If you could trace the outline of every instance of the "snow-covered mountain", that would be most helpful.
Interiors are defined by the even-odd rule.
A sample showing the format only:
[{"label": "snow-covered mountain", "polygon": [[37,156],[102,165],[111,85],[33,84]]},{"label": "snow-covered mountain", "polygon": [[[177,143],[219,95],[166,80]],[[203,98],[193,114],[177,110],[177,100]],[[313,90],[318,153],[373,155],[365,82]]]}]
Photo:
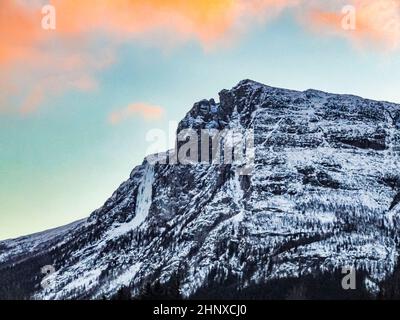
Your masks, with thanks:
[{"label": "snow-covered mountain", "polygon": [[[238,292],[270,283],[279,284],[286,280],[296,283],[301,279],[327,279],[323,275],[340,273],[341,267],[354,267],[359,274],[360,286],[373,295],[381,294],[385,283],[397,272],[399,249],[400,204],[400,105],[363,99],[357,96],[332,94],[313,90],[301,92],[270,87],[245,79],[232,89],[220,91],[219,102],[205,100],[198,102],[180,123],[178,131],[189,128],[242,129],[254,130],[255,148],[255,163],[251,175],[239,175],[237,168],[230,164],[152,165],[147,160],[133,170],[128,180],[121,185],[107,202],[87,219],[61,228],[19,239],[0,242],[0,298],[59,299],[97,299],[114,297],[121,288],[127,288],[133,296],[138,296],[146,286],[169,284],[174,280],[183,297],[191,297],[220,289],[229,288]],[[40,267],[51,265],[57,270],[48,278],[48,286],[42,289]]]}]

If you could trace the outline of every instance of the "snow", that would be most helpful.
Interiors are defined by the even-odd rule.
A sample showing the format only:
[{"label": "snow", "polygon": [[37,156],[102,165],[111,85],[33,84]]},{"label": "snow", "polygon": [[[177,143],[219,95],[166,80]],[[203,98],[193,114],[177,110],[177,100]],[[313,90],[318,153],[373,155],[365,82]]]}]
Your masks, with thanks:
[{"label": "snow", "polygon": [[232,199],[239,209],[239,213],[232,217],[231,220],[236,224],[241,223],[239,222],[243,221],[245,215],[245,211],[243,207],[243,202],[242,204],[244,193],[241,187],[239,179],[239,176],[237,172],[235,172],[234,178],[229,181],[231,194],[232,194]]},{"label": "snow", "polygon": [[[184,125],[194,128],[212,128],[226,120],[228,129],[253,129],[255,136],[255,167],[249,182],[251,187],[243,191],[244,182],[238,173],[238,165],[226,166],[213,165],[171,166],[151,166],[147,163],[135,169],[128,180],[114,194],[104,208],[98,209],[82,234],[93,235],[66,257],[66,261],[54,276],[54,284],[38,296],[46,298],[72,298],[83,291],[82,286],[93,291],[92,298],[115,294],[121,286],[131,285],[137,290],[144,281],[158,279],[165,281],[180,268],[184,268],[181,291],[187,298],[204,284],[212,267],[218,267],[243,279],[243,284],[336,270],[344,266],[354,266],[365,271],[368,277],[364,284],[370,292],[376,292],[378,284],[392,274],[398,262],[398,222],[400,218],[400,205],[388,211],[397,192],[383,181],[385,177],[398,173],[399,157],[392,152],[398,143],[398,130],[384,112],[372,112],[379,107],[388,110],[400,110],[400,106],[384,103],[379,106],[374,102],[356,97],[335,95],[313,90],[300,92],[268,87],[251,81],[244,81],[229,92],[235,106],[216,104],[206,116],[190,111]],[[346,145],[335,140],[338,136],[369,139],[380,129],[386,133],[387,150],[377,150]],[[0,243],[21,252],[29,250],[29,243],[36,245],[77,231],[73,228],[56,236],[49,234],[26,242],[12,241]],[[74,233],[70,236],[71,245],[79,246],[74,241],[78,236]],[[0,258],[8,260],[6,249],[0,252]],[[254,272],[248,275],[249,263],[255,265]],[[321,176],[329,182],[321,184]],[[130,231],[132,237],[122,237]],[[103,272],[110,272],[101,278]]]},{"label": "snow", "polygon": [[[16,239],[6,240],[0,242],[0,262],[6,261],[18,256],[18,255],[26,253],[27,251],[31,253],[39,252],[45,249],[45,247],[60,244],[56,241],[65,240],[68,234],[85,224],[86,218],[61,227],[56,228]],[[4,246],[4,249],[1,248]]]},{"label": "snow", "polygon": [[135,263],[126,270],[125,270],[116,278],[112,280],[106,291],[107,292],[114,292],[118,290],[122,287],[125,286],[129,286],[133,279],[134,279],[142,264],[140,263]]},{"label": "snow", "polygon": [[135,212],[136,213],[133,219],[129,222],[117,225],[111,230],[107,233],[106,238],[108,240],[119,237],[135,229],[141,225],[145,220],[149,212],[151,206],[152,200],[152,188],[154,181],[154,168],[152,165],[148,165],[145,170],[143,178],[138,190],[137,202]]},{"label": "snow", "polygon": [[146,218],[149,212],[152,202],[152,188],[154,181],[154,171],[153,166],[149,165],[146,170],[142,184],[139,188],[139,192],[137,198],[136,213],[135,217],[132,221],[132,228],[138,227]]}]

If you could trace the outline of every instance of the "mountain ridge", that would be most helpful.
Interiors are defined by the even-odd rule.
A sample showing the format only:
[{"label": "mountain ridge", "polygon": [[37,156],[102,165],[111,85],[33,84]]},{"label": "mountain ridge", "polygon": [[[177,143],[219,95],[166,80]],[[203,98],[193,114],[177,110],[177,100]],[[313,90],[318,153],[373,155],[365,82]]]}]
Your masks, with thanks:
[{"label": "mountain ridge", "polygon": [[[398,256],[400,206],[396,200],[400,194],[400,177],[398,173],[399,148],[400,108],[398,104],[372,100],[350,95],[338,95],[315,90],[298,91],[270,87],[251,80],[243,80],[231,90],[221,90],[218,104],[213,99],[198,101],[179,124],[177,133],[184,129],[254,129],[256,153],[254,174],[250,176],[238,176],[234,171],[235,164],[209,165],[195,164],[191,166],[150,164],[145,160],[99,209],[95,210],[88,219],[80,222],[51,239],[40,242],[37,250],[29,249],[29,243],[12,255],[11,246],[17,247],[19,239],[0,241],[0,269],[5,274],[0,283],[7,283],[7,278],[20,276],[30,262],[31,275],[24,275],[19,282],[24,297],[39,299],[111,298],[126,286],[134,297],[140,296],[147,284],[168,284],[172,279],[179,278],[178,290],[183,297],[195,296],[203,287],[218,283],[223,288],[228,280],[236,291],[279,280],[306,278],[314,274],[335,273],[343,267],[352,266],[361,274],[362,287],[374,296],[383,291],[383,283],[396,272]],[[40,288],[40,267],[52,264],[56,271],[49,279],[49,287]]]}]

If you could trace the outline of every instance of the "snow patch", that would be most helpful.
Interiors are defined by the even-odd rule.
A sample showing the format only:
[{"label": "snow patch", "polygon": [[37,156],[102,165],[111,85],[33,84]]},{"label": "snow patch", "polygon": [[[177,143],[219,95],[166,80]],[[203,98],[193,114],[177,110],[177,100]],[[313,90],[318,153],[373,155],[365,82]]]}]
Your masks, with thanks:
[{"label": "snow patch", "polygon": [[140,226],[145,220],[148,215],[151,206],[152,200],[152,188],[154,181],[154,169],[152,165],[147,165],[140,185],[138,191],[137,199],[136,203],[135,216],[130,222],[118,225],[117,227],[108,232],[106,236],[107,240],[114,238],[116,238],[133,230]]}]

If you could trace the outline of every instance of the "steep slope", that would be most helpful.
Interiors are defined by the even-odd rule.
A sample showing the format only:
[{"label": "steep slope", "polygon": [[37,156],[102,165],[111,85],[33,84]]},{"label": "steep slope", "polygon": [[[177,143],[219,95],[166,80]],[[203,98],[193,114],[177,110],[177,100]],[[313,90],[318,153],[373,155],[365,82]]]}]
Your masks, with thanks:
[{"label": "steep slope", "polygon": [[[184,297],[190,297],[208,283],[231,281],[234,288],[241,289],[281,279],[300,278],[323,273],[335,273],[348,266],[355,267],[362,276],[363,285],[372,293],[378,293],[383,281],[392,275],[397,266],[400,216],[400,175],[399,168],[400,132],[400,105],[368,100],[348,95],[336,95],[313,90],[301,92],[269,87],[246,79],[232,89],[221,91],[219,102],[204,100],[196,104],[181,122],[178,129],[227,129],[254,130],[255,160],[252,175],[240,175],[236,165],[208,164],[177,165],[151,164],[147,160],[137,167],[106,203],[86,220],[66,228],[55,236],[50,233],[0,243],[0,285],[16,281],[23,290],[19,296],[37,299],[64,299],[113,297],[123,285],[129,288],[137,296],[145,284],[159,280],[162,284],[178,276],[180,291]],[[49,286],[44,289],[39,286],[41,262],[53,265],[56,271],[49,279]],[[26,274],[28,264],[32,270]]]}]

